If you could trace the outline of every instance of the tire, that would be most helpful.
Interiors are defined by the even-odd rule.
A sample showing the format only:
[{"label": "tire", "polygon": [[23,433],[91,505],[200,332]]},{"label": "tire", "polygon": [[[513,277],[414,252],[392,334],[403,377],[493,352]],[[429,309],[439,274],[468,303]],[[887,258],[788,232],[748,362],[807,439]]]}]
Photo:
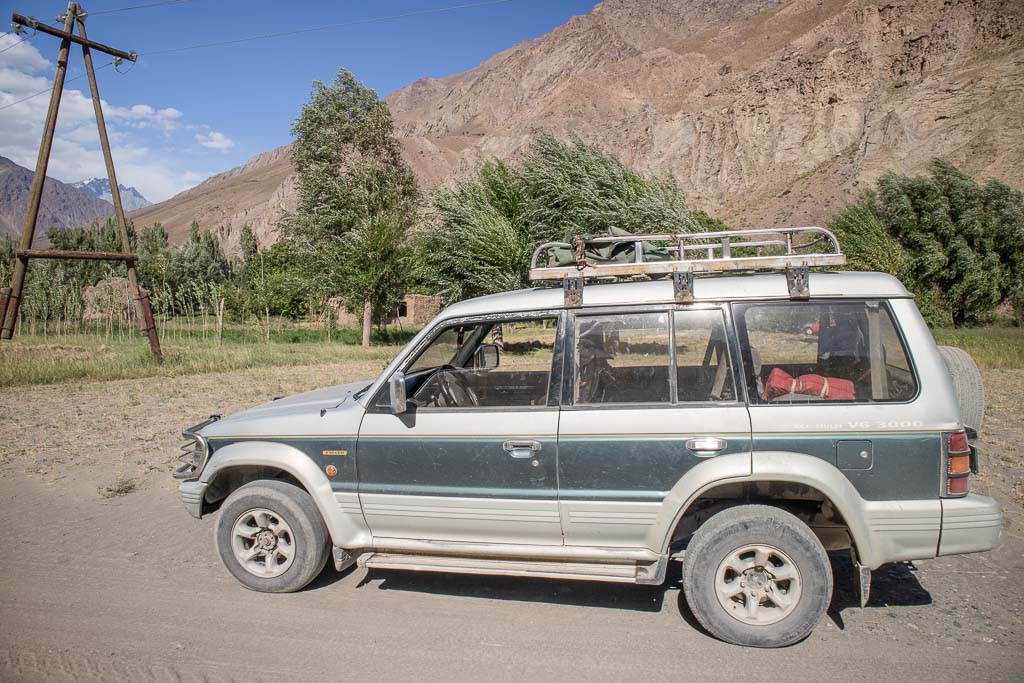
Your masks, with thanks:
[{"label": "tire", "polygon": [[[259,592],[282,593],[298,591],[307,585],[323,570],[329,555],[329,536],[324,522],[312,498],[305,490],[286,482],[275,480],[259,480],[247,484],[234,491],[222,505],[215,532],[218,553],[229,572],[246,587]],[[253,554],[253,558],[243,563],[243,558]]]},{"label": "tire", "polygon": [[[703,627],[714,636],[732,644],[765,648],[791,645],[807,637],[825,613],[831,599],[833,583],[831,568],[825,549],[810,528],[793,515],[781,509],[762,505],[742,505],[719,512],[706,521],[693,536],[686,551],[683,568],[684,591],[691,611]],[[771,580],[773,572],[781,576],[790,575],[795,578]],[[738,565],[748,567],[743,574],[733,571]],[[746,609],[754,604],[755,616],[751,617]],[[750,601],[748,591],[754,591],[756,602]],[[725,596],[729,591],[738,591],[737,595]],[[737,584],[749,586],[741,590]]]},{"label": "tire", "polygon": [[970,355],[965,351],[957,347],[939,346],[938,350],[953,380],[959,401],[961,417],[966,425],[980,431],[983,425],[985,400],[983,383],[980,371]]}]

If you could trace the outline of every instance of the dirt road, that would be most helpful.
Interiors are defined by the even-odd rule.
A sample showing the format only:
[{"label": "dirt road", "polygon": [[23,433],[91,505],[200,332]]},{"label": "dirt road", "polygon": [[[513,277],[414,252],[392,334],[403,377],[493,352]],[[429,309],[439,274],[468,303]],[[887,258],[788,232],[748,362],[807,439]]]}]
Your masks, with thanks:
[{"label": "dirt road", "polygon": [[[857,677],[1020,680],[1024,675],[1024,633],[1016,587],[1024,570],[1024,509],[1014,493],[1023,481],[1021,424],[1024,419],[1023,371],[986,376],[992,410],[983,463],[986,472],[974,484],[1003,500],[1008,524],[1002,547],[990,554],[944,558],[878,571],[870,606],[858,609],[845,557],[833,557],[837,588],[830,613],[808,640],[785,650],[761,651],[724,645],[703,634],[690,618],[675,580],[660,588],[501,578],[327,570],[309,589],[294,595],[272,596],[246,591],[223,570],[212,544],[212,520],[193,521],[177,501],[169,474],[181,427],[215,410],[231,411],[272,396],[374,374],[371,366],[325,366],[247,371],[148,382],[130,381],[35,387],[0,398],[0,486],[6,546],[0,554],[0,680],[74,679],[189,680],[333,679],[375,676],[400,680],[467,679],[675,679],[692,676],[734,679]],[[106,499],[99,492],[116,486],[118,472],[132,492]]]}]

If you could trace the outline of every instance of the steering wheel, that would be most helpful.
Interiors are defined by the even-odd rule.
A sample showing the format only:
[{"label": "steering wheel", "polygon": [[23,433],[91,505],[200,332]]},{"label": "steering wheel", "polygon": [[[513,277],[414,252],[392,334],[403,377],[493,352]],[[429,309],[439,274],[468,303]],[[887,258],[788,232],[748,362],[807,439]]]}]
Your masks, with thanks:
[{"label": "steering wheel", "polygon": [[439,389],[448,407],[456,407],[479,406],[479,399],[463,375],[450,366],[439,370]]},{"label": "steering wheel", "polygon": [[418,395],[425,390],[427,386],[433,383],[437,385],[429,402],[436,406],[443,407],[454,407],[479,406],[479,399],[462,374],[453,365],[446,364],[436,368],[432,375],[416,393]]}]

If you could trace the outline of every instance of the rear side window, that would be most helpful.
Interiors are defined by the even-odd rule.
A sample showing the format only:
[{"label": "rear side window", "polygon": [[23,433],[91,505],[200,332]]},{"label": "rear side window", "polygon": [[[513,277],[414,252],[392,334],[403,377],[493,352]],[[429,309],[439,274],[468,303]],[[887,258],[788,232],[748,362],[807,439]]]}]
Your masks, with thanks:
[{"label": "rear side window", "polygon": [[917,394],[917,384],[907,352],[888,308],[883,302],[868,301],[827,303],[805,302],[738,304],[734,307],[741,340],[745,374],[751,402],[765,404],[800,404],[822,402],[899,402],[911,400]]},{"label": "rear side window", "polygon": [[575,338],[574,403],[580,405],[645,403],[650,404],[667,404],[736,401],[736,392],[729,360],[727,338],[722,309],[718,308],[618,314],[576,316]]},{"label": "rear side window", "polygon": [[674,338],[677,369],[677,397],[679,402],[733,401],[736,397],[732,374],[729,362],[724,321],[722,311],[717,309],[702,310],[678,310],[674,312]]},{"label": "rear side window", "polygon": [[574,402],[578,404],[636,403],[671,403],[669,312],[664,312],[578,317],[576,321],[575,377]]}]

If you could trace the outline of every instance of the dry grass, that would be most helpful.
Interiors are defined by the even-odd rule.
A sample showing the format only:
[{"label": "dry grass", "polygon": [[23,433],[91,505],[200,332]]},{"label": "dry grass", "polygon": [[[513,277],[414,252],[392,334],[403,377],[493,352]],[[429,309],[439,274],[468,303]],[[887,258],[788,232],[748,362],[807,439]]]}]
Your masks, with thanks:
[{"label": "dry grass", "polygon": [[117,473],[113,483],[104,487],[98,487],[98,493],[105,498],[113,498],[123,496],[129,494],[137,489],[137,483],[135,479],[126,476],[122,473]]},{"label": "dry grass", "polygon": [[218,372],[258,367],[305,366],[350,361],[388,361],[398,352],[399,345],[374,346],[368,349],[339,343],[315,342],[283,343],[226,343],[219,348],[212,340],[165,340],[163,345],[164,361],[158,364],[150,354],[148,346],[141,337],[121,340],[85,335],[62,337],[55,344],[55,339],[23,335],[10,342],[0,343],[0,387],[24,385],[59,383],[77,379],[108,380],[148,377],[167,377]]}]

